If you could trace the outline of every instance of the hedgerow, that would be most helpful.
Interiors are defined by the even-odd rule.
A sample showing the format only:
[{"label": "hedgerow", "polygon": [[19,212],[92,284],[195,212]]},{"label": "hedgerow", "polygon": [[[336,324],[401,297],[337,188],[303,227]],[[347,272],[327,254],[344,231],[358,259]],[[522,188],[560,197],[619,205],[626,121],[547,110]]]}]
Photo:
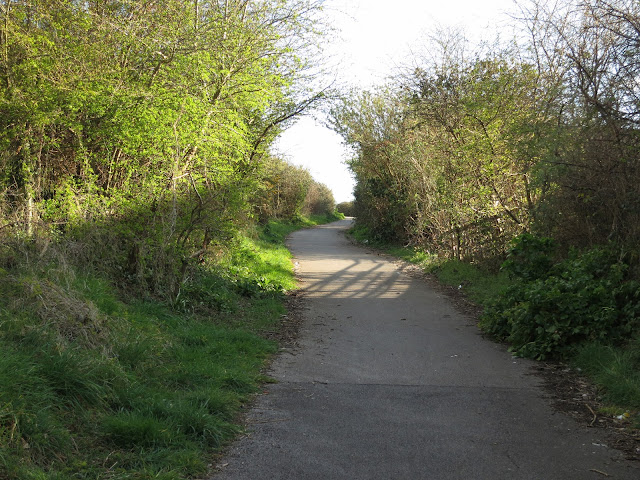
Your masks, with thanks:
[{"label": "hedgerow", "polygon": [[620,342],[627,339],[640,322],[640,282],[630,278],[628,264],[613,246],[596,247],[583,252],[573,250],[566,259],[553,262],[553,241],[524,234],[515,239],[502,268],[510,275],[512,283],[501,296],[487,307],[481,322],[482,329],[494,336],[509,342],[514,353],[522,356],[540,359],[566,355],[575,346],[585,341]]}]

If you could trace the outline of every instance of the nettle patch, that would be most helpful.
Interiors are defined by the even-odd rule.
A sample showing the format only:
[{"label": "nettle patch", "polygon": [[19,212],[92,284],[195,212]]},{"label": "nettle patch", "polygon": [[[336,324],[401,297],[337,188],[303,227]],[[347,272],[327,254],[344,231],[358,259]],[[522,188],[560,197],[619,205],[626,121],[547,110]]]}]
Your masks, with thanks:
[{"label": "nettle patch", "polygon": [[486,308],[481,324],[483,329],[498,338],[509,342],[514,353],[522,356],[540,359],[564,355],[573,347],[585,341],[620,342],[628,338],[639,323],[640,313],[640,282],[630,279],[624,257],[617,254],[613,246],[594,248],[585,252],[573,251],[566,260],[554,262],[553,257],[554,248],[552,240],[537,238],[527,233],[516,238],[502,267],[510,276],[512,282],[501,297]]}]

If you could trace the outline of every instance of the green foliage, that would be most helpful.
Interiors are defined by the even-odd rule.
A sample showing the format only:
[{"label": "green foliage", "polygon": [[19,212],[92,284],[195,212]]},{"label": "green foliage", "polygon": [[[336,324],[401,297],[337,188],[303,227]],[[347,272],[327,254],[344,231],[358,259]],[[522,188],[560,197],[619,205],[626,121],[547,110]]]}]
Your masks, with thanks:
[{"label": "green foliage", "polygon": [[[3,479],[134,478],[173,479],[205,476],[210,453],[223,445],[239,430],[233,423],[241,407],[263,379],[259,371],[276,346],[258,335],[276,329],[284,310],[281,294],[295,285],[289,258],[283,245],[243,234],[252,223],[254,193],[267,187],[263,173],[270,145],[283,127],[323,97],[312,88],[311,59],[318,59],[316,14],[322,2],[293,0],[203,2],[168,0],[158,4],[133,0],[114,2],[72,2],[64,0],[35,0],[28,2],[4,2],[0,8],[0,350],[0,475]],[[286,166],[283,173],[302,177],[319,191],[313,211],[334,206],[329,192],[314,183],[308,172]],[[298,194],[292,218],[303,213],[306,189]]]},{"label": "green foliage", "polygon": [[600,387],[605,401],[620,408],[630,408],[640,412],[640,338],[636,335],[629,342],[624,344],[624,348],[613,346],[607,343],[597,342],[588,343],[578,348],[573,362]]},{"label": "green foliage", "polygon": [[445,260],[432,258],[426,269],[435,274],[440,282],[453,287],[477,304],[484,305],[489,303],[500,297],[508,286],[509,282],[508,276],[502,272],[497,274],[483,266],[471,264],[457,260]]},{"label": "green foliage", "polygon": [[382,87],[377,93],[363,92],[359,94],[353,94],[353,98],[343,98],[332,110],[334,128],[341,134],[347,143],[355,147],[358,156],[351,160],[349,166],[355,175],[357,182],[354,192],[355,200],[354,214],[358,217],[358,221],[369,228],[371,239],[382,241],[401,241],[405,239],[408,218],[414,213],[414,202],[422,202],[422,185],[417,185],[412,179],[412,158],[421,154],[402,142],[403,118],[403,110],[406,105],[405,99]]},{"label": "green foliage", "polygon": [[0,477],[9,479],[38,478],[62,479],[71,478],[163,478],[180,479],[206,476],[211,455],[219,451],[241,430],[236,421],[241,408],[266,379],[262,373],[266,361],[277,351],[277,345],[261,336],[276,331],[285,312],[281,293],[296,286],[289,252],[284,247],[284,238],[295,229],[336,218],[327,216],[289,222],[271,221],[263,230],[241,237],[224,250],[219,250],[216,262],[203,262],[185,284],[174,306],[151,300],[123,300],[114,286],[91,273],[76,271],[53,245],[36,263],[25,258],[14,259],[10,271],[0,271]]},{"label": "green foliage", "polygon": [[333,211],[321,214],[312,214],[308,217],[310,222],[314,225],[318,225],[332,222],[345,219],[345,217],[342,213],[337,211],[338,210],[333,210]]},{"label": "green foliage", "polygon": [[545,81],[507,50],[492,52],[470,61],[461,53],[459,58],[448,55],[459,46],[442,43],[443,57],[441,62],[419,68],[393,85],[346,98],[333,109],[333,121],[336,129],[356,151],[350,165],[357,182],[355,190],[355,214],[360,222],[369,228],[373,237],[382,241],[407,243],[454,258],[481,261],[503,253],[509,240],[533,221],[538,185],[534,182],[532,153],[537,147],[536,158],[545,157],[552,143],[544,143],[531,134],[532,130],[544,131],[553,120],[554,109],[547,109],[541,115],[536,102],[546,101],[540,84]]},{"label": "green foliage", "polygon": [[270,157],[262,164],[260,186],[252,201],[258,217],[261,223],[266,223],[271,219],[280,219],[290,221],[295,221],[303,216],[322,215],[330,215],[334,212],[335,206],[333,195],[328,187],[313,180],[308,170],[294,166],[276,157]]},{"label": "green foliage", "polygon": [[[264,242],[271,243],[281,246],[285,241],[287,236],[291,233],[302,228],[305,228],[328,223],[345,218],[339,213],[334,211],[328,214],[304,216],[300,216],[290,221],[276,220],[269,221],[259,232],[259,239]],[[290,253],[285,254],[290,256]]]},{"label": "green foliage", "polygon": [[348,233],[355,239],[360,242],[366,244],[370,242],[372,236],[370,231],[368,227],[360,223],[355,223],[355,225],[350,229]]},{"label": "green foliage", "polygon": [[[2,313],[0,339],[2,346],[0,398],[3,442],[0,456],[7,478],[23,478],[19,472],[28,465],[69,473],[77,470],[73,465],[86,465],[92,473],[87,478],[97,478],[103,458],[110,452],[120,459],[120,469],[133,471],[139,468],[135,450],[163,448],[169,457],[185,455],[191,465],[173,464],[172,468],[183,468],[191,474],[204,474],[206,467],[202,460],[194,472],[193,458],[202,458],[208,449],[221,447],[238,429],[230,424],[241,402],[256,389],[264,359],[275,350],[272,344],[245,330],[223,328],[206,319],[175,315],[164,307],[144,304],[130,305],[119,303],[113,322],[118,326],[103,342],[100,349],[87,349],[76,339],[60,344],[57,330],[32,313],[16,318],[17,312],[9,308]],[[101,283],[93,279],[86,279],[92,284]]]},{"label": "green foliage", "polygon": [[633,2],[612,6],[598,0],[590,0],[573,9],[523,5],[523,22],[531,36],[508,45],[496,44],[469,52],[466,40],[458,34],[434,34],[428,55],[418,56],[392,83],[369,92],[348,92],[332,109],[333,126],[355,153],[349,164],[356,179],[355,208],[358,221],[370,229],[372,238],[412,245],[460,260],[485,263],[505,254],[512,239],[526,230],[553,238],[564,247],[587,248],[613,241],[634,249],[640,226],[640,191],[636,180],[640,175],[637,107],[640,98],[631,91],[636,83],[638,50],[630,44],[629,35],[640,19],[640,7]]},{"label": "green foliage", "polygon": [[613,248],[595,248],[583,253],[573,252],[569,258],[552,265],[548,256],[551,246],[545,239],[535,239],[527,235],[519,238],[514,244],[504,268],[512,275],[512,283],[500,299],[488,307],[481,323],[484,330],[497,337],[509,341],[514,352],[525,357],[544,358],[567,354],[573,346],[585,341],[604,341],[619,342],[629,336],[637,328],[640,315],[640,283],[626,277],[627,265],[617,258]]},{"label": "green foliage", "polygon": [[[313,27],[320,4],[306,0],[269,0],[248,8],[246,2],[234,1],[204,5],[197,1],[168,0],[161,7],[129,0],[114,5],[90,2],[82,6],[64,0],[36,0],[32,2],[10,2],[3,8],[0,26],[0,212],[3,236],[32,235],[79,246],[75,259],[83,268],[89,266],[133,294],[150,294],[175,302],[182,283],[211,251],[233,238],[250,221],[253,193],[262,188],[261,167],[271,143],[284,125],[323,97],[307,85],[313,78],[307,71],[320,31]],[[303,190],[291,215],[300,214],[307,190]]]},{"label": "green foliage", "polygon": [[351,202],[342,202],[336,205],[336,210],[346,216],[349,217],[355,216],[355,213],[354,202],[350,201]]},{"label": "green foliage", "polygon": [[253,201],[258,207],[259,218],[265,221],[271,218],[280,218],[290,220],[301,214],[306,196],[313,181],[309,172],[304,168],[292,166],[285,161],[271,156],[265,163],[263,167],[262,189],[258,192],[260,196]]},{"label": "green foliage", "polygon": [[166,427],[166,423],[151,417],[129,412],[122,412],[103,419],[103,434],[107,437],[108,441],[119,447],[126,448],[130,448],[136,446],[152,446],[156,445],[165,446],[177,440],[172,439],[171,433]]},{"label": "green foliage", "polygon": [[333,194],[331,190],[326,185],[315,182],[313,182],[306,195],[303,211],[308,215],[330,215],[334,213],[336,209]]},{"label": "green foliage", "polygon": [[180,310],[205,312],[210,309],[220,312],[233,312],[239,302],[239,297],[254,299],[280,298],[285,292],[294,288],[296,284],[292,271],[291,254],[284,246],[284,238],[288,234],[304,225],[313,225],[312,221],[286,222],[272,220],[263,227],[259,234],[240,237],[232,244],[232,248],[223,254],[205,270],[199,269],[185,281],[175,304]]},{"label": "green foliage", "polygon": [[502,270],[506,272],[512,277],[521,280],[533,280],[543,278],[550,274],[553,263],[552,255],[555,247],[552,239],[537,237],[528,233],[523,233],[514,239],[508,252],[506,261],[502,265]]}]

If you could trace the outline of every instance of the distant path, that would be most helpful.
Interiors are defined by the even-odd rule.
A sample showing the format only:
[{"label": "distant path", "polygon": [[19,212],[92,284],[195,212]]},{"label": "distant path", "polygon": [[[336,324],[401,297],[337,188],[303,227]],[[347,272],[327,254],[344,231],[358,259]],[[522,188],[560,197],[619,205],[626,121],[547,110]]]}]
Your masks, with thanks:
[{"label": "distant path", "polygon": [[432,290],[425,282],[403,275],[389,260],[351,244],[343,236],[349,220],[295,233],[290,237],[290,247],[299,263],[299,274],[307,297],[299,351],[282,354],[274,364],[272,374],[280,383],[269,385],[250,416],[249,434],[235,444],[215,479],[222,480],[338,479],[477,480],[526,479],[537,480],[640,479],[639,465],[624,461],[620,453],[605,446],[597,431],[581,428],[571,419],[551,409],[534,377],[529,374],[530,362],[512,358],[503,347],[483,339],[469,320],[457,312],[447,299]]}]

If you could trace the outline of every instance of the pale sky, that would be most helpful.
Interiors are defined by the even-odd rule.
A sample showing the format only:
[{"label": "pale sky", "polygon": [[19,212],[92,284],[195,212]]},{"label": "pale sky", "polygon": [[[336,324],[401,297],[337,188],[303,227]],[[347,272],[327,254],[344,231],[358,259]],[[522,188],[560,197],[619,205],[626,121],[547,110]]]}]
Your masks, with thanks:
[{"label": "pale sky", "polygon": [[[497,31],[507,27],[510,18],[505,14],[514,8],[513,0],[341,0],[325,0],[325,12],[331,24],[340,31],[326,49],[339,65],[339,83],[362,88],[368,88],[381,83],[401,65],[409,63],[411,53],[424,53],[428,48],[428,37],[439,27],[461,27],[472,41],[493,40]],[[333,192],[337,203],[353,199],[352,192],[354,183],[344,162],[349,158],[350,152],[342,143],[342,138],[310,117],[303,117],[283,134],[276,145],[275,151],[292,163],[307,168],[315,180],[328,186]]]}]

